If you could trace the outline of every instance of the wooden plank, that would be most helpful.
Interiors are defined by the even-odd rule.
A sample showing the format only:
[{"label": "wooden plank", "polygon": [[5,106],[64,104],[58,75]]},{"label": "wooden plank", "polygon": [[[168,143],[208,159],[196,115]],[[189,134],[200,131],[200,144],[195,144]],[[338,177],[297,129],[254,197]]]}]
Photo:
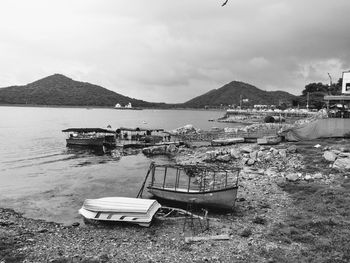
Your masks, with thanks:
[{"label": "wooden plank", "polygon": [[225,240],[230,240],[230,239],[229,235],[225,234],[221,234],[223,235],[209,236],[199,236],[185,237],[185,243],[196,242],[205,241],[216,240],[214,241]]}]

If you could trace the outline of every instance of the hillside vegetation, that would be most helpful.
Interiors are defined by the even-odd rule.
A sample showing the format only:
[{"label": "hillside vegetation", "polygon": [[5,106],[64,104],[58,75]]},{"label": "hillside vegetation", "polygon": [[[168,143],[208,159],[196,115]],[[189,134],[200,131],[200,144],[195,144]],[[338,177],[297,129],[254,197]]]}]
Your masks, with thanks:
[{"label": "hillside vegetation", "polygon": [[248,105],[262,104],[267,105],[278,105],[281,103],[290,103],[298,97],[293,95],[286,92],[280,91],[264,91],[256,87],[246,83],[237,81],[233,81],[220,88],[212,90],[200,96],[194,98],[182,104],[186,107],[202,108],[206,106],[213,107],[223,105],[240,105],[241,98],[244,100],[248,99],[248,102],[244,102]]},{"label": "hillside vegetation", "polygon": [[0,88],[0,104],[17,104],[40,105],[77,106],[97,106],[114,107],[117,103],[125,105],[131,102],[134,107],[153,108],[197,108],[225,106],[234,104],[239,105],[241,97],[248,100],[245,106],[257,104],[279,105],[282,102],[289,103],[297,97],[286,92],[280,91],[266,92],[246,83],[234,81],[218,89],[212,90],[204,94],[194,98],[184,103],[177,104],[155,103],[145,101],[128,97],[96,85],[85,82],[79,82],[60,74],[55,74],[23,86],[13,86],[4,88]]},{"label": "hillside vegetation", "polygon": [[131,102],[134,107],[154,107],[164,105],[161,103],[152,103],[127,97],[97,85],[92,84],[85,82],[81,82],[73,80],[61,74],[55,74],[23,86],[13,86],[0,89],[0,104],[19,104],[42,105],[55,105],[78,106],[113,106],[117,103],[125,105]]}]

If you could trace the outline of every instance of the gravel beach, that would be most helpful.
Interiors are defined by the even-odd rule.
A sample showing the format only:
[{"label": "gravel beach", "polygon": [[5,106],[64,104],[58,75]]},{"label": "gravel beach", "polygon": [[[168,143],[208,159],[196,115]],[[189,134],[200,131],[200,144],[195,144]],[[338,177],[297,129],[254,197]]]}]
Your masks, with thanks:
[{"label": "gravel beach", "polygon": [[[186,224],[184,229],[184,215],[176,214],[165,217],[159,214],[149,228],[125,224],[109,224],[99,223],[80,225],[65,225],[26,218],[10,209],[0,209],[0,262],[145,262],[313,262],[350,262],[350,252],[350,181],[343,171],[334,171],[329,177],[329,171],[322,168],[322,150],[314,153],[318,158],[318,162],[325,173],[322,179],[301,179],[294,182],[286,179],[285,171],[291,171],[291,167],[284,165],[277,157],[269,166],[277,169],[266,169],[263,162],[244,168],[242,173],[235,211],[220,214],[209,212],[209,229],[202,231],[197,219],[193,231]],[[305,169],[311,164],[300,149],[288,157],[299,162],[295,170]],[[229,236],[229,240],[211,240],[187,243],[184,238],[193,235],[205,237],[211,237],[223,234]],[[192,158],[209,149],[205,148],[182,153],[178,157]],[[227,148],[221,148],[222,152]],[[207,222],[202,221],[203,226]]]}]

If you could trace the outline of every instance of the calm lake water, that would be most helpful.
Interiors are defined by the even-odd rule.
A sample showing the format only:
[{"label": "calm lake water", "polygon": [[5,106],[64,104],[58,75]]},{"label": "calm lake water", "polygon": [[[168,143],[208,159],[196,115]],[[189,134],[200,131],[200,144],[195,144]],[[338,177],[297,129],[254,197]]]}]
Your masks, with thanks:
[{"label": "calm lake water", "polygon": [[168,110],[129,110],[69,108],[11,107],[0,107],[0,207],[8,207],[24,213],[29,217],[70,224],[81,219],[77,212],[86,198],[96,198],[108,196],[120,196],[135,197],[140,187],[149,165],[152,160],[159,162],[168,162],[167,157],[148,158],[141,154],[125,156],[118,160],[109,154],[97,154],[88,150],[67,149],[65,142],[66,136],[61,130],[71,127],[106,127],[110,124],[114,130],[119,127],[140,127],[174,129],[191,123],[194,127],[207,130],[214,126],[219,127],[225,127],[231,124],[208,122],[209,119],[214,119],[223,116],[224,112],[216,111]]}]

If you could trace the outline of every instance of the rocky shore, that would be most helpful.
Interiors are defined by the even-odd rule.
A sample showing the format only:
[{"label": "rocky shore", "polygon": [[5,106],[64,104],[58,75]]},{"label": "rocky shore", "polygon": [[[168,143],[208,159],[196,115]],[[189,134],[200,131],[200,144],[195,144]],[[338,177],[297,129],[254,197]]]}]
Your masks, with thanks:
[{"label": "rocky shore", "polygon": [[[0,262],[163,262],[328,262],[350,262],[350,181],[348,177],[348,166],[339,166],[340,161],[350,156],[346,142],[329,140],[318,147],[315,142],[295,144],[285,143],[274,146],[260,146],[256,144],[239,144],[222,147],[208,147],[188,148],[184,146],[162,146],[164,151],[178,163],[188,164],[225,165],[242,167],[235,211],[221,213],[209,211],[209,229],[201,231],[199,222],[195,221],[195,234],[184,223],[184,215],[178,213],[166,217],[159,213],[150,228],[124,224],[93,224],[64,226],[59,224],[26,218],[12,210],[0,209]],[[220,241],[214,240],[186,243],[184,237],[193,235],[205,237],[209,237],[226,234],[230,239]],[[155,150],[153,154],[164,154]]]}]

